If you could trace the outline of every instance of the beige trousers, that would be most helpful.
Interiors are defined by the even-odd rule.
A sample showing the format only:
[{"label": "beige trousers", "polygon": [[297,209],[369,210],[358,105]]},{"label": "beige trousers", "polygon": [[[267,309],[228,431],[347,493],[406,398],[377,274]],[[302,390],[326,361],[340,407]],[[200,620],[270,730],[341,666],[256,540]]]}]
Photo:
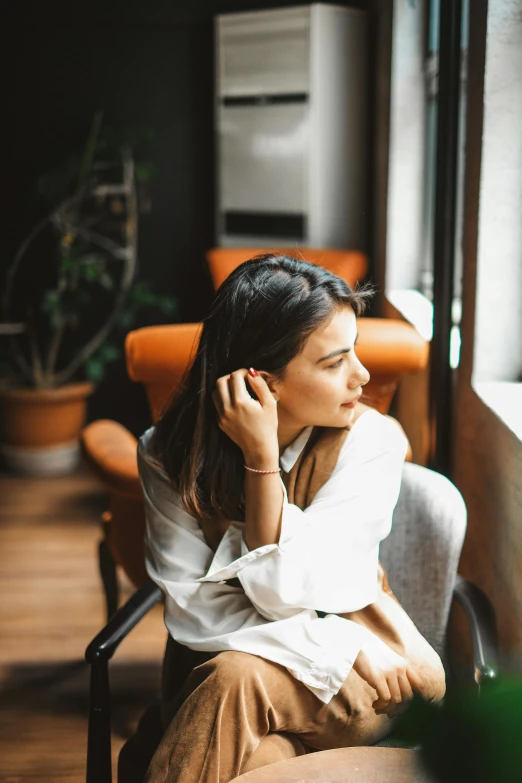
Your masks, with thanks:
[{"label": "beige trousers", "polygon": [[352,670],[339,692],[328,704],[324,704],[307,688],[280,665],[246,653],[227,651],[218,654],[194,668],[185,682],[179,698],[180,707],[171,721],[153,758],[146,777],[147,783],[227,783],[239,774],[264,765],[312,751],[375,743],[391,731],[394,722],[385,715],[377,715],[371,706],[377,693]]}]

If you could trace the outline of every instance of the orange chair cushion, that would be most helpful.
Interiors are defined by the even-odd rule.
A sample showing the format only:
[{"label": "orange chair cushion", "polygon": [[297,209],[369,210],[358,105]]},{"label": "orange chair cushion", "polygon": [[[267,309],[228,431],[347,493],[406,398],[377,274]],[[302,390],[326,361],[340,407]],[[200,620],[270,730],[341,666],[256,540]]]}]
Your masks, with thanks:
[{"label": "orange chair cushion", "polygon": [[200,323],[193,324],[179,324],[147,327],[131,332],[127,336],[125,344],[127,367],[128,374],[132,380],[144,383],[150,405],[153,421],[157,419],[179,385],[196,352],[202,328]]},{"label": "orange chair cushion", "polygon": [[346,281],[353,289],[357,282],[361,280],[366,276],[368,269],[368,259],[364,253],[357,251],[337,249],[302,248],[302,250],[290,247],[269,248],[265,247],[231,248],[217,247],[207,251],[206,257],[215,291],[235,268],[245,261],[257,255],[265,253],[277,253],[297,258],[321,266],[337,275]]},{"label": "orange chair cushion", "polygon": [[357,349],[357,354],[362,363],[366,366],[370,373],[381,374],[391,373],[399,375],[404,373],[417,372],[425,368],[427,364],[429,355],[429,343],[419,334],[415,328],[401,320],[382,318],[362,318],[357,321],[358,336]]},{"label": "orange chair cushion", "polygon": [[[132,379],[144,383],[147,391],[154,422],[179,384],[187,367],[195,354],[201,330],[201,324],[173,325],[148,327],[129,333],[126,343],[128,373]],[[420,371],[427,365],[429,345],[410,325],[398,320],[363,318],[358,321],[359,338],[357,352],[360,359],[370,372],[371,380],[365,388],[365,400],[382,413],[387,412],[401,374]]]},{"label": "orange chair cushion", "polygon": [[87,463],[109,492],[113,492],[131,499],[142,499],[142,491],[137,469],[137,440],[123,425],[111,420],[97,420],[86,426],[82,431],[80,442],[83,455]]}]

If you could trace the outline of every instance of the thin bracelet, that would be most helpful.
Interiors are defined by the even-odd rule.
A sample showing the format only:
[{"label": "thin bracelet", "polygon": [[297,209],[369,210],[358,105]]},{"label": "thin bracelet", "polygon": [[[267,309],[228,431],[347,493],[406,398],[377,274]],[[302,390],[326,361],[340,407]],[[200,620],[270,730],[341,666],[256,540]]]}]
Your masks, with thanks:
[{"label": "thin bracelet", "polygon": [[244,466],[246,470],[247,470],[254,473],[263,474],[275,474],[281,472],[281,468],[280,467],[274,470],[260,470],[249,467],[245,464]]}]

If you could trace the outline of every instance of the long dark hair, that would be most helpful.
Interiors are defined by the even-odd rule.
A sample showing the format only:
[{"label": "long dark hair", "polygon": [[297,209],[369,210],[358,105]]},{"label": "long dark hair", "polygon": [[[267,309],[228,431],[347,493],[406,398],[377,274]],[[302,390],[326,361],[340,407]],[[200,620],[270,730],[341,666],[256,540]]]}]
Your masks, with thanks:
[{"label": "long dark hair", "polygon": [[321,267],[285,256],[268,254],[253,258],[237,267],[219,288],[204,324],[197,353],[177,393],[156,424],[154,450],[177,489],[187,512],[197,519],[241,519],[243,512],[243,456],[238,446],[219,429],[216,412],[211,396],[218,378],[241,368],[253,367],[283,378],[287,364],[301,351],[308,336],[332,315],[335,309],[349,305],[358,317],[363,313],[373,290],[366,286],[353,291],[344,280]]}]

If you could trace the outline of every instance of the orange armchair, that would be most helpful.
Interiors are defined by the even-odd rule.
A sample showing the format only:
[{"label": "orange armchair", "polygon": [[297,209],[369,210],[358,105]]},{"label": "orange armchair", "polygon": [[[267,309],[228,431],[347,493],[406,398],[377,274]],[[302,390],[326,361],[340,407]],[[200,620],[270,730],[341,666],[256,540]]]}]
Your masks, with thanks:
[{"label": "orange armchair", "polygon": [[360,251],[333,249],[303,248],[302,252],[295,248],[288,247],[272,248],[263,247],[233,248],[217,247],[207,251],[206,257],[215,291],[234,269],[244,261],[262,253],[279,253],[293,257],[302,258],[307,261],[321,266],[342,278],[353,288],[357,282],[363,279],[368,271],[368,260],[366,255]]},{"label": "orange armchair", "polygon": [[[144,517],[141,487],[138,474],[136,452],[137,440],[121,425],[111,420],[98,420],[84,428],[81,439],[83,456],[108,491],[109,507],[102,517],[104,534],[99,547],[99,564],[106,597],[108,617],[113,614],[118,604],[117,566],[121,567],[132,583],[139,588],[146,580],[143,545]],[[157,419],[179,383],[196,350],[201,330],[201,323],[148,327],[129,333],[126,340],[127,368],[131,379],[145,384],[153,421]],[[404,373],[418,372],[425,367],[428,359],[428,345],[413,328],[403,322],[390,319],[360,319],[358,325],[358,356],[371,373],[371,380],[365,388],[364,400],[385,415],[400,378]]]}]

